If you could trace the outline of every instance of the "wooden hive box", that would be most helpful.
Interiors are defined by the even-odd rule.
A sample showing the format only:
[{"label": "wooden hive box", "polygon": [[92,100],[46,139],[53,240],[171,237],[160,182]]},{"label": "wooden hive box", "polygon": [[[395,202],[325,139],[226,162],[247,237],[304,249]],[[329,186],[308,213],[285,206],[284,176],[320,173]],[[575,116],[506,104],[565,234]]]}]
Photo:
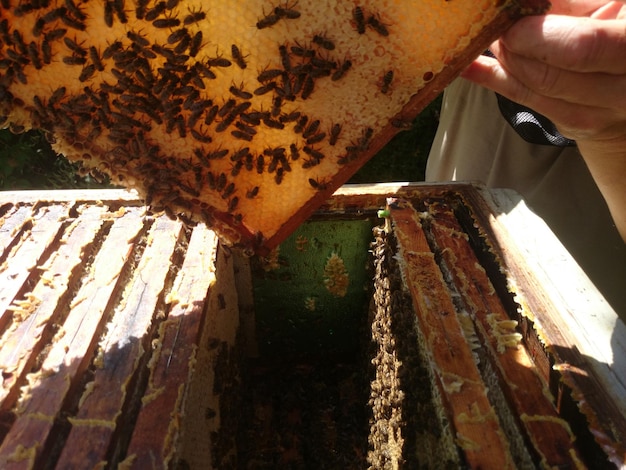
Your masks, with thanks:
[{"label": "wooden hive box", "polygon": [[[0,401],[0,468],[8,468],[342,468],[457,468],[610,467],[625,465],[625,403],[624,326],[549,231],[512,193],[464,185],[396,185],[344,186],[271,257],[250,259],[221,246],[214,234],[203,225],[189,227],[163,216],[147,216],[138,197],[118,190],[11,193],[0,194],[0,364],[3,379]],[[342,230],[354,222],[358,236],[344,236]]]}]

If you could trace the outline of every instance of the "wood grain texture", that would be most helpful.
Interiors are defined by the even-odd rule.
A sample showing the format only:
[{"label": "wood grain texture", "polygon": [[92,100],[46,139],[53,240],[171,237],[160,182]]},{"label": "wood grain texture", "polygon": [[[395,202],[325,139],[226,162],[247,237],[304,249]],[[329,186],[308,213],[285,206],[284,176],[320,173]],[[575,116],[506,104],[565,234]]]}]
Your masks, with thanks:
[{"label": "wood grain texture", "polygon": [[412,296],[420,328],[424,336],[425,346],[431,358],[434,372],[438,379],[440,391],[448,408],[458,444],[471,468],[514,468],[508,442],[494,409],[487,396],[487,390],[474,360],[471,349],[464,336],[450,294],[422,229],[418,212],[405,200],[391,199],[389,205],[394,234],[398,242],[398,253],[402,259],[400,264],[409,290]]}]

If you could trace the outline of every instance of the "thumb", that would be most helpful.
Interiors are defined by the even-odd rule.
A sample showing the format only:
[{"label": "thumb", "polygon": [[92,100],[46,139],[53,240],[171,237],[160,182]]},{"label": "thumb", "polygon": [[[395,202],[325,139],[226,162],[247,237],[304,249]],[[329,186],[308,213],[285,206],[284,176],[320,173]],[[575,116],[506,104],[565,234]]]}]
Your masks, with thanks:
[{"label": "thumb", "polygon": [[626,7],[623,5],[626,4],[626,0],[620,1],[613,1],[608,3],[591,14],[591,18],[602,19],[619,19],[626,18]]}]

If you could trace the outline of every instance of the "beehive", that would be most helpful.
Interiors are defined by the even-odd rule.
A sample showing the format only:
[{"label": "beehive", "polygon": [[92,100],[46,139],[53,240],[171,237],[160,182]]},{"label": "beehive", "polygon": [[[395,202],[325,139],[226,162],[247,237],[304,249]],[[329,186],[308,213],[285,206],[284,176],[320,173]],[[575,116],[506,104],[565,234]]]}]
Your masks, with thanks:
[{"label": "beehive", "polygon": [[16,132],[33,127],[44,128],[55,149],[84,164],[93,174],[110,174],[113,182],[136,188],[150,206],[187,221],[203,221],[216,229],[225,241],[253,249],[274,247],[283,239],[389,139],[406,125],[461,69],[519,16],[545,11],[548,2],[537,0],[454,0],[359,2],[346,0],[267,2],[248,2],[185,0],[88,1],[64,0],[2,1],[0,20],[0,120]]},{"label": "beehive", "polygon": [[216,235],[202,223],[192,228],[163,216],[149,217],[139,199],[122,191],[46,192],[0,194],[0,371],[0,467],[8,469],[41,468],[269,468],[613,468],[625,465],[624,349],[626,329],[543,223],[511,192],[453,185],[394,185],[343,187],[268,258],[246,257],[219,244]]}]

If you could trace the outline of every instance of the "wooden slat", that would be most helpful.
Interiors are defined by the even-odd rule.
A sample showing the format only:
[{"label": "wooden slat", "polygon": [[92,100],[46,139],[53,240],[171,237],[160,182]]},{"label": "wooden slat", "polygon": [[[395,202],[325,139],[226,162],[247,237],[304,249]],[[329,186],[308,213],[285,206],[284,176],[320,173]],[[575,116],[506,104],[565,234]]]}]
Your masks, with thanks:
[{"label": "wooden slat", "polygon": [[2,369],[4,379],[0,391],[0,410],[8,410],[13,406],[24,376],[30,370],[42,348],[46,345],[44,331],[51,335],[53,325],[68,299],[75,271],[82,272],[81,266],[86,249],[92,244],[103,223],[101,216],[107,211],[107,206],[87,206],[80,209],[81,217],[69,225],[59,241],[58,248],[40,268],[39,278],[29,297],[34,309],[23,321],[16,322],[5,332],[0,341],[0,369]]},{"label": "wooden slat", "polygon": [[159,331],[160,343],[150,363],[151,372],[148,385],[127,453],[126,464],[138,469],[167,469],[175,449],[186,386],[193,371],[195,355],[202,318],[209,289],[215,282],[215,262],[218,239],[215,234],[203,225],[199,225],[193,230],[184,263],[179,272],[171,293],[170,299],[172,303],[168,318],[161,325]]},{"label": "wooden slat", "polygon": [[4,260],[8,257],[9,253],[7,252],[8,248],[14,240],[16,236],[27,219],[32,213],[32,205],[19,205],[9,204],[12,206],[2,218],[0,221],[0,260]]},{"label": "wooden slat", "polygon": [[487,391],[475,362],[469,345],[466,341],[447,287],[428,244],[419,219],[419,215],[407,201],[395,200],[389,205],[394,231],[402,260],[400,264],[415,306],[419,324],[444,401],[448,407],[458,444],[463,451],[469,468],[512,468],[513,464],[508,443],[501,428],[496,414],[487,396]]},{"label": "wooden slat", "polygon": [[14,203],[18,200],[20,204],[31,204],[45,202],[54,203],[73,202],[77,202],[97,204],[101,202],[124,202],[124,205],[143,205],[136,191],[123,189],[65,189],[61,190],[34,190],[4,191],[0,192],[0,203]]},{"label": "wooden slat", "polygon": [[34,375],[25,398],[21,404],[18,417],[0,448],[0,467],[4,469],[31,469],[41,454],[43,445],[54,425],[54,421],[62,411],[64,401],[71,389],[77,386],[76,380],[89,364],[106,318],[112,299],[116,292],[118,276],[128,261],[135,238],[143,227],[140,211],[133,209],[116,218],[93,263],[87,277],[72,303],[70,312],[42,364],[40,372]]},{"label": "wooden slat", "polygon": [[481,189],[469,199],[480,224],[499,249],[499,256],[506,267],[524,314],[533,320],[555,362],[554,369],[558,370],[561,377],[555,388],[562,388],[564,382],[570,388],[580,410],[584,414],[591,432],[610,460],[619,467],[626,465],[626,363],[626,326],[543,221],[526,207],[518,194],[512,191],[491,192]]},{"label": "wooden slat", "polygon": [[36,268],[42,255],[56,237],[64,220],[68,216],[69,204],[56,204],[39,208],[39,210],[31,219],[33,226],[22,234],[22,238],[13,248],[11,255],[11,263],[7,260],[0,270],[0,330],[4,329],[12,316],[11,312],[8,308],[20,291],[28,278],[32,269]]},{"label": "wooden slat", "polygon": [[128,390],[129,383],[136,376],[138,367],[145,366],[143,358],[149,349],[151,327],[157,307],[163,300],[163,294],[175,251],[183,228],[182,224],[162,216],[155,221],[147,236],[147,245],[128,285],[121,303],[110,322],[110,328],[100,346],[102,356],[96,367],[94,378],[83,395],[78,412],[71,420],[72,428],[57,464],[57,468],[96,468],[107,460],[114,433],[124,433],[118,427],[120,423],[120,414],[127,412],[126,403],[134,390]]},{"label": "wooden slat", "polygon": [[499,383],[515,415],[521,418],[518,423],[525,432],[527,445],[536,452],[536,464],[552,468],[576,468],[580,461],[580,455],[574,444],[574,437],[568,423],[560,417],[554,405],[554,400],[549,391],[546,384],[538,374],[530,356],[524,346],[515,335],[523,336],[511,325],[511,320],[485,271],[479,263],[466,235],[449,205],[430,204],[429,230],[434,235],[438,249],[448,268],[458,289],[464,305],[475,321],[480,342],[486,350],[500,377]]}]

